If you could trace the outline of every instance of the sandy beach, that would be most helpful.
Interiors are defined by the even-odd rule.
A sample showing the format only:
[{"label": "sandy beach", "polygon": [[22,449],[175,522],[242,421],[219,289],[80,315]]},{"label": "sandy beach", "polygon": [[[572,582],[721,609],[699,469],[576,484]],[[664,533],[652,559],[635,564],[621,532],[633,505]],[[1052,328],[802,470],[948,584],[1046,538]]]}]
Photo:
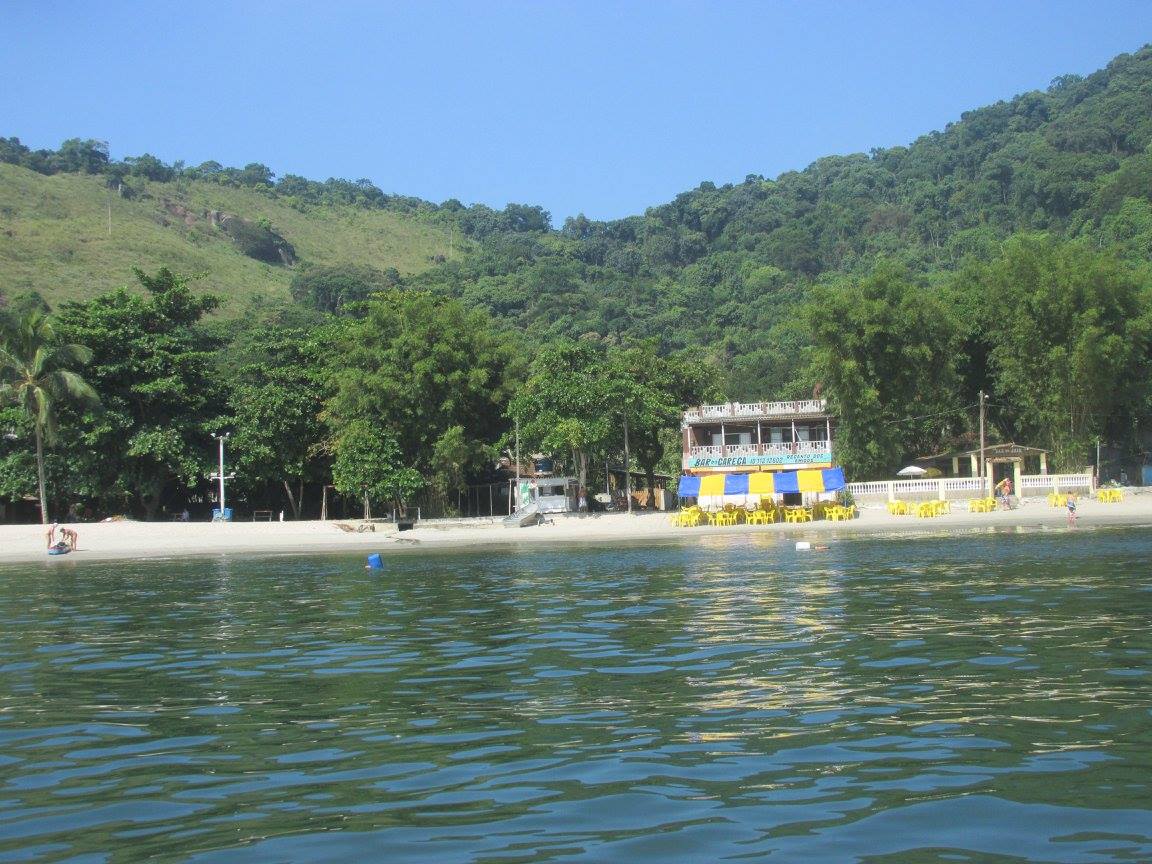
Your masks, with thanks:
[{"label": "sandy beach", "polygon": [[[0,564],[39,560],[51,562],[228,554],[290,554],[334,552],[386,553],[421,548],[472,548],[500,545],[615,543],[683,539],[722,534],[774,534],[797,539],[831,539],[853,535],[966,533],[980,530],[1024,528],[1069,531],[1065,510],[1050,507],[1044,498],[1025,499],[1018,509],[984,514],[967,513],[962,503],[950,514],[932,518],[890,515],[881,505],[866,506],[853,522],[817,522],[795,525],[677,528],[665,513],[609,514],[556,516],[550,523],[531,527],[506,527],[498,520],[428,520],[412,530],[397,532],[394,525],[379,523],[358,531],[362,523],[352,520],[282,522],[172,523],[124,521],[71,524],[79,533],[78,551],[65,556],[46,556],[45,529],[38,525],[0,525]],[[1152,525],[1152,495],[1139,490],[1126,490],[1123,502],[1105,504],[1086,498],[1080,500],[1078,528]]]}]

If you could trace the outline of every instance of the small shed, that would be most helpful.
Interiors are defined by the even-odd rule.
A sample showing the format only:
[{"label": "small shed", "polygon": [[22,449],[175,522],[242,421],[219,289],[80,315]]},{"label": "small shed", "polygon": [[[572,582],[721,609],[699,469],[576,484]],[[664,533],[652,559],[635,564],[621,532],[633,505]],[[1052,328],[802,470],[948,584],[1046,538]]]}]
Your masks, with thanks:
[{"label": "small shed", "polygon": [[[1004,476],[1011,475],[1015,489],[1019,489],[1021,476],[1026,473],[1026,459],[1037,459],[1038,474],[1047,475],[1047,450],[1009,442],[999,444],[985,445],[983,452],[989,475],[995,482]],[[951,461],[952,476],[979,476],[979,461],[981,452],[979,448],[962,452],[940,454],[920,458],[915,461],[922,463]],[[963,459],[968,459],[970,466],[969,474],[962,475],[960,466]],[[997,471],[997,466],[1008,466]]]}]

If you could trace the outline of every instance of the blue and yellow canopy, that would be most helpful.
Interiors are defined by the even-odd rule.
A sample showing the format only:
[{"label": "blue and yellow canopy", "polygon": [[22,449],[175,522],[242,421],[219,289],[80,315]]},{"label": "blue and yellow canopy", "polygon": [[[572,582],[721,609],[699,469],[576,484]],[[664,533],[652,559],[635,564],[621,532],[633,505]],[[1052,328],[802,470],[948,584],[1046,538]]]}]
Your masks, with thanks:
[{"label": "blue and yellow canopy", "polygon": [[835,468],[790,471],[743,473],[729,473],[705,475],[685,475],[681,477],[678,489],[678,497],[692,497],[730,495],[767,495],[781,493],[809,493],[832,492],[842,489],[846,486],[842,468]]}]

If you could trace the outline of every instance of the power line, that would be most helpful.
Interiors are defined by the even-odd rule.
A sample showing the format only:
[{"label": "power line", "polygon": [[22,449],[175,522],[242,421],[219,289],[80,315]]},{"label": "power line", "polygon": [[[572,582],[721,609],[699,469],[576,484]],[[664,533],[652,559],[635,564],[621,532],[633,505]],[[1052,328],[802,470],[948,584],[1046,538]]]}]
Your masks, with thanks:
[{"label": "power line", "polygon": [[885,421],[884,425],[892,425],[941,416],[952,415],[970,410],[978,407],[978,404],[974,404],[963,406],[948,410],[934,413],[912,417],[907,417],[890,421]]}]

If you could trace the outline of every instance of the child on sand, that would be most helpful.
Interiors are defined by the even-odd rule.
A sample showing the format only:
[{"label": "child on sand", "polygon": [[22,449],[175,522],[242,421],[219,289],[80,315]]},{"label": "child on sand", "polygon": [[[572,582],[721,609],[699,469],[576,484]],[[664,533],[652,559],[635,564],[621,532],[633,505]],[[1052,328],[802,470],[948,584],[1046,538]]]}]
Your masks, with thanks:
[{"label": "child on sand", "polygon": [[1066,503],[1068,514],[1068,523],[1069,527],[1075,527],[1077,515],[1076,510],[1076,502],[1074,494],[1067,494]]}]

